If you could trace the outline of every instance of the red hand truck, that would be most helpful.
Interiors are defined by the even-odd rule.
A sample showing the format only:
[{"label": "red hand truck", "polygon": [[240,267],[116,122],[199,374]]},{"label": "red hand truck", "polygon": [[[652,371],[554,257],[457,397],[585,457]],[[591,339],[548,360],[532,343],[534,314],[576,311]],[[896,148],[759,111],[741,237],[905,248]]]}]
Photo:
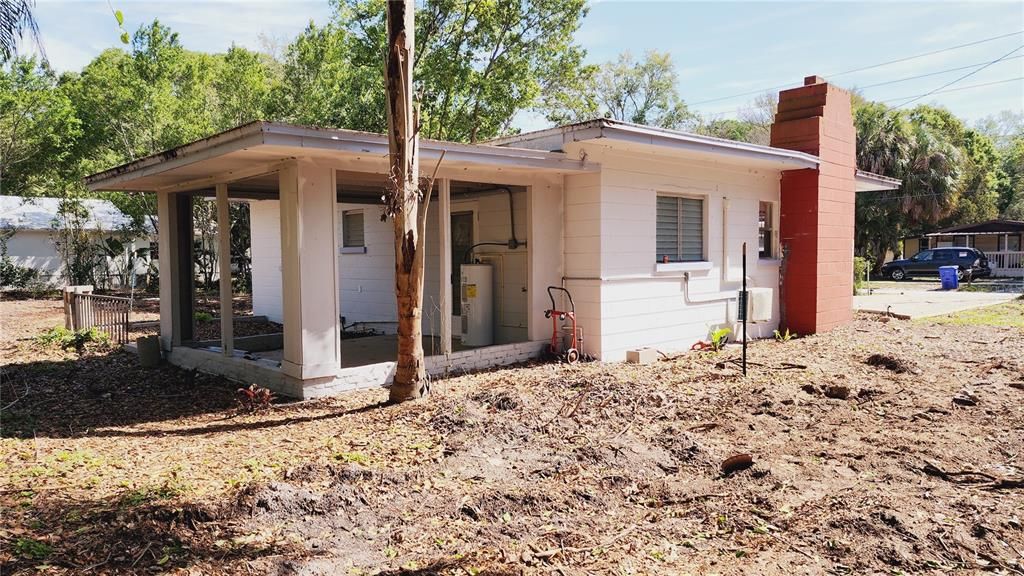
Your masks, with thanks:
[{"label": "red hand truck", "polygon": [[[566,288],[555,286],[548,286],[547,292],[551,301],[551,308],[545,311],[545,318],[551,318],[553,328],[551,341],[548,347],[548,353],[554,357],[559,358],[570,364],[577,362],[581,356],[578,347],[577,333],[578,334],[574,303],[570,292]],[[567,318],[571,319],[572,329],[569,345],[563,349],[563,344],[560,337],[560,328],[559,323]],[[557,309],[553,294],[555,290],[564,292],[570,303],[570,311],[562,311]]]}]

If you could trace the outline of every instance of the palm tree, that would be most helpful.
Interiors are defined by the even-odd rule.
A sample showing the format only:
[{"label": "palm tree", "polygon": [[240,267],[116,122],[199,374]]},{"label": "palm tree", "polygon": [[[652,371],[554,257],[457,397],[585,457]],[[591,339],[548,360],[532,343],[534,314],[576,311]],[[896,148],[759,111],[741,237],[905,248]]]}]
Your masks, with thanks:
[{"label": "palm tree", "polygon": [[35,4],[35,0],[0,0],[0,64],[5,64],[16,55],[18,43],[27,31],[42,53],[42,48],[38,26],[34,18],[33,11]]}]

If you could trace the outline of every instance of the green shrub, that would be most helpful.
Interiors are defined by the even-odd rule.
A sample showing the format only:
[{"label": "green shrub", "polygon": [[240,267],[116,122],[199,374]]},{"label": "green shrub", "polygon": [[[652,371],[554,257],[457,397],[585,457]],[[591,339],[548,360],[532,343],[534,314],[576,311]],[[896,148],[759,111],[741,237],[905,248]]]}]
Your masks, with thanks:
[{"label": "green shrub", "polygon": [[854,257],[854,276],[853,280],[854,284],[854,295],[861,288],[870,269],[870,262],[868,259],[861,257]]},{"label": "green shrub", "polygon": [[77,331],[73,331],[61,326],[57,326],[45,332],[36,338],[38,343],[49,346],[58,345],[62,348],[67,349],[73,348],[77,350],[84,348],[86,344],[93,343],[104,345],[109,344],[109,334],[94,327]]},{"label": "green shrub", "polygon": [[0,287],[19,289],[23,290],[29,288],[39,280],[39,271],[33,268],[25,267],[17,265],[4,253],[0,259]]},{"label": "green shrub", "polygon": [[213,320],[213,315],[207,312],[203,311],[198,311],[194,313],[194,319],[198,322],[209,322]]}]

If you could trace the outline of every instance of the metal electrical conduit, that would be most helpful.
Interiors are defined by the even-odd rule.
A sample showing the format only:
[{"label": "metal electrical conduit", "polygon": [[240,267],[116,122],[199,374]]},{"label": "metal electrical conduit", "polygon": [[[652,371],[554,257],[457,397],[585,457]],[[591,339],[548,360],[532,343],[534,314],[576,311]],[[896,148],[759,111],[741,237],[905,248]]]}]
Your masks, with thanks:
[{"label": "metal electrical conduit", "polygon": [[491,241],[487,242],[479,242],[469,247],[466,251],[462,259],[464,263],[470,263],[470,256],[477,247],[484,246],[503,246],[511,250],[514,250],[521,246],[527,246],[527,241],[519,241],[516,236],[515,223],[513,191],[507,187],[496,187],[496,188],[474,191],[468,194],[484,194],[498,192],[504,192],[508,194],[511,238],[505,243]]}]

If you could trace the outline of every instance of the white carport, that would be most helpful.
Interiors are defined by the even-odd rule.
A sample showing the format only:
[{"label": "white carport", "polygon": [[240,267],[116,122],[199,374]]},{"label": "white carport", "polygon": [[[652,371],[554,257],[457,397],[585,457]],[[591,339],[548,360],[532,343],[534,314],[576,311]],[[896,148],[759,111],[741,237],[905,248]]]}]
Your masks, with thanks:
[{"label": "white carport", "polygon": [[[158,194],[161,316],[161,344],[171,362],[273,387],[291,396],[309,397],[386,383],[394,366],[386,363],[343,369],[341,361],[339,283],[345,271],[338,266],[338,202],[342,194],[368,204],[379,199],[389,164],[386,138],[382,135],[344,130],[310,128],[277,123],[255,122],[90,176],[85,181],[90,189],[149,192]],[[562,184],[564,175],[596,170],[596,165],[556,152],[422,140],[420,149],[422,170],[431,171],[443,154],[430,209],[439,211],[438,278],[450,278],[452,268],[450,219],[453,186],[473,192],[472,182],[523,189],[526,197],[526,294],[527,339],[488,357],[479,350],[455,353],[452,348],[452,282],[439,281],[441,353],[426,362],[435,374],[456,367],[480,368],[489,363],[507,363],[540,349],[539,343],[550,337],[550,325],[543,320],[543,311],[549,306],[544,288],[562,281]],[[192,214],[190,207],[193,196],[216,196],[219,218],[226,218],[230,200],[276,199],[279,206],[280,250],[283,338],[280,362],[247,360],[236,351],[232,334],[230,260],[221,258],[222,343],[217,352],[193,347]],[[219,240],[225,253],[229,238]]]}]

